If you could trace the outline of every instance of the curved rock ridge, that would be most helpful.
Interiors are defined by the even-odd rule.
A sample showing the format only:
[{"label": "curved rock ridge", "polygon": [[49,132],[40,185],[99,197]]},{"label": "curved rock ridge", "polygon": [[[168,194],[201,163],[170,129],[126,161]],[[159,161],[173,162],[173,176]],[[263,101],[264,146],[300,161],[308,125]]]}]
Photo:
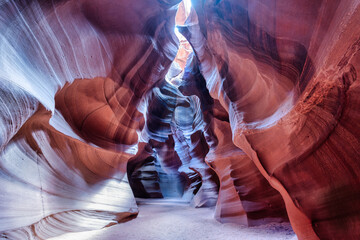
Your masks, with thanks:
[{"label": "curved rock ridge", "polygon": [[[2,238],[11,239],[44,239],[68,232],[89,230],[106,226],[127,220],[137,215],[137,209],[133,194],[127,182],[126,171],[127,159],[131,156],[128,154],[115,152],[92,146],[80,140],[63,134],[49,125],[50,113],[41,107],[22,127],[7,145],[1,153],[1,165],[2,199],[3,205],[1,206],[3,220],[1,226]],[[52,117],[58,121],[65,121],[57,114]]]},{"label": "curved rock ridge", "polygon": [[[215,204],[217,193],[217,187],[213,180],[215,174],[205,163],[204,159],[208,149],[205,139],[201,132],[204,127],[203,117],[199,105],[199,100],[197,96],[185,96],[178,90],[176,86],[167,81],[162,80],[146,96],[142,107],[147,112],[144,112],[145,120],[145,125],[141,135],[141,141],[148,142],[152,149],[155,156],[164,172],[162,175],[168,175],[168,177],[177,179],[182,183],[186,179],[185,189],[188,189],[183,197],[187,200],[191,200],[193,193],[197,193],[192,203],[196,207]],[[172,188],[178,188],[171,185],[167,186],[163,185],[163,192],[169,194]],[[179,190],[181,195],[184,193]],[[201,182],[198,182],[200,176]],[[160,183],[162,178],[160,176]]]},{"label": "curved rock ridge", "polygon": [[260,225],[269,222],[279,221],[280,222],[288,220],[284,204],[279,193],[270,186],[250,159],[244,152],[233,144],[231,138],[231,131],[228,116],[224,108],[220,105],[219,101],[212,99],[205,85],[206,83],[200,72],[199,63],[194,57],[186,68],[183,80],[179,88],[184,93],[190,95],[196,95],[201,100],[200,109],[202,110],[205,127],[204,128],[204,134],[209,147],[209,151],[206,156],[206,163],[216,172],[220,179],[220,186],[215,217],[221,222],[235,222],[243,225],[252,226]]},{"label": "curved rock ridge", "polygon": [[229,123],[214,118],[215,133],[218,140],[218,145],[213,149],[209,153],[206,157],[206,161],[213,167],[220,179],[221,184],[216,212],[216,218],[221,222],[236,222],[244,225],[255,226],[271,222],[279,222],[288,221],[284,203],[279,193],[270,186],[247,155],[243,151],[232,144],[231,139],[231,132]]},{"label": "curved rock ridge", "polygon": [[1,122],[1,178],[3,189],[0,197],[2,213],[0,223],[1,239],[45,239],[68,232],[97,229],[128,220],[137,215],[136,203],[127,179],[127,162],[138,152],[138,134],[144,126],[144,119],[137,107],[146,92],[158,81],[164,77],[177,52],[178,41],[173,31],[175,23],[176,6],[179,1],[138,1],[131,5],[124,1],[115,3],[111,1],[5,1],[0,4],[1,52]]},{"label": "curved rock ridge", "polygon": [[274,222],[290,221],[298,239],[360,239],[360,233],[360,86],[359,82],[360,60],[360,2],[356,0],[343,1],[227,0],[218,1],[202,0],[191,1],[171,0],[87,0],[25,1],[0,2],[0,180],[2,188],[0,195],[0,239],[44,239],[70,232],[97,229],[130,220],[139,214],[135,198],[180,198],[195,207],[215,206],[215,217],[218,221],[253,226]]},{"label": "curved rock ridge", "polygon": [[191,44],[199,61],[200,70],[206,81],[206,85],[212,97],[218,100],[229,114],[233,142],[253,161],[262,174],[283,197],[290,220],[299,239],[335,239],[339,238],[356,239],[360,237],[360,229],[356,226],[359,221],[359,202],[357,198],[360,189],[358,164],[359,156],[358,111],[357,100],[359,63],[358,59],[360,30],[355,26],[359,19],[359,1],[329,3],[321,2],[313,4],[295,1],[288,2],[232,1],[228,1],[195,1],[194,6],[198,15],[199,25],[193,25],[183,28],[182,32]]}]

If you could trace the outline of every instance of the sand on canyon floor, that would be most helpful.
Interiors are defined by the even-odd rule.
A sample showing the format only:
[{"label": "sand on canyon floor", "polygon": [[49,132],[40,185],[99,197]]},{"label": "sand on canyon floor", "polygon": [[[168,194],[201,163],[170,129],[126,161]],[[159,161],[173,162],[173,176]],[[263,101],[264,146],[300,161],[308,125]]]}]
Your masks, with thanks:
[{"label": "sand on canyon floor", "polygon": [[289,223],[272,223],[255,227],[247,227],[229,223],[220,223],[214,219],[214,208],[194,208],[180,201],[164,199],[165,200],[146,200],[138,201],[139,209],[139,214],[136,219],[99,230],[75,233],[69,233],[50,239],[53,240],[191,240],[261,240],[298,240]]}]

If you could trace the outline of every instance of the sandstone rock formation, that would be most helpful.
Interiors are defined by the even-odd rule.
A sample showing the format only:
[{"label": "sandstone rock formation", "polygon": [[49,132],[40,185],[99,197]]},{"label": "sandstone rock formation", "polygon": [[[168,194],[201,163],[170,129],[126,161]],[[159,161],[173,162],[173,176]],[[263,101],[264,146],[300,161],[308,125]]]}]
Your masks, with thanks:
[{"label": "sandstone rock formation", "polygon": [[360,4],[359,0],[337,1],[302,1],[192,0],[192,7],[187,0],[119,0],[61,0],[0,1],[0,134],[0,239],[44,239],[68,232],[97,229],[130,220],[138,214],[135,198],[181,197],[195,207],[216,205],[215,218],[221,222],[232,222],[249,226],[289,220],[299,239],[360,239],[360,80]]}]

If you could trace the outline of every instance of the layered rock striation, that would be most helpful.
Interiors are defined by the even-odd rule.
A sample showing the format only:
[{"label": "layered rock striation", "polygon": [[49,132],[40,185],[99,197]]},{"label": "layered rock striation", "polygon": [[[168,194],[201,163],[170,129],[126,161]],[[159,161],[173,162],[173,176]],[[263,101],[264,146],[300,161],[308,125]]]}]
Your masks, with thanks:
[{"label": "layered rock striation", "polygon": [[169,0],[132,1],[88,0],[30,1],[4,1],[0,3],[0,110],[0,203],[0,239],[45,239],[68,232],[97,229],[130,220],[138,214],[135,197],[149,198],[174,197],[182,199],[195,207],[215,206],[215,218],[221,222],[232,222],[249,226],[289,220],[299,239],[360,239],[360,140],[360,86],[359,82],[360,60],[360,2],[356,0],[342,1],[213,1],[203,0],[191,1]]}]

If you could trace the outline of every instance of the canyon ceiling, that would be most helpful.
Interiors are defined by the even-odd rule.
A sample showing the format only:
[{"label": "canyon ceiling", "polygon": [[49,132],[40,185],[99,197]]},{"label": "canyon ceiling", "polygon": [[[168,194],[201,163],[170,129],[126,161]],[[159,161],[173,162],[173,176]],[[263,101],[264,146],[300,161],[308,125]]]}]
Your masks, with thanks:
[{"label": "canyon ceiling", "polygon": [[215,217],[218,221],[253,226],[274,222],[290,221],[298,239],[360,239],[360,0],[333,1],[329,0],[192,0],[192,4],[177,0],[1,0],[0,8],[0,239],[44,239],[69,232],[98,229],[131,220],[139,213],[135,198],[181,197],[188,199],[193,207],[215,206]]}]

